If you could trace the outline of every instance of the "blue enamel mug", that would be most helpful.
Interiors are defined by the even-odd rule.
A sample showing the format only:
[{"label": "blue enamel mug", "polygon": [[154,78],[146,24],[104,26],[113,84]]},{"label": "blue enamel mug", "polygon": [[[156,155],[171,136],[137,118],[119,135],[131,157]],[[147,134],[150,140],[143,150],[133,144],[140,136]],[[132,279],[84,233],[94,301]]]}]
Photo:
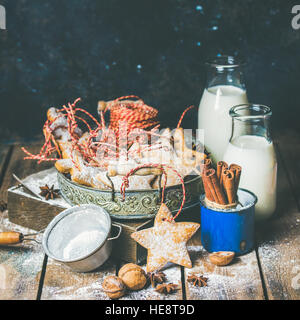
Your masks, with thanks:
[{"label": "blue enamel mug", "polygon": [[255,209],[255,205],[257,201],[257,197],[252,192],[240,188],[237,193],[239,202],[238,206],[233,209],[225,210],[210,208],[205,201],[205,195],[202,195],[200,199],[201,213],[201,239],[203,247],[209,252],[230,251],[234,252],[238,255],[243,255],[253,250],[254,246]]}]

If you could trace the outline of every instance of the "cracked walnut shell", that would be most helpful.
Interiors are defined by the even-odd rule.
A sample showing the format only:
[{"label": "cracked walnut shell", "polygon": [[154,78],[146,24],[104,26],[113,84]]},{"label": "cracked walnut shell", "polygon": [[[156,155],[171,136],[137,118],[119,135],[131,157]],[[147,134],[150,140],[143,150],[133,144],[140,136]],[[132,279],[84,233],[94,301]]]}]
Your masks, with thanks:
[{"label": "cracked walnut shell", "polygon": [[113,299],[117,299],[123,296],[125,296],[124,295],[126,291],[126,287],[122,280],[119,277],[110,275],[112,276],[107,276],[104,280],[102,286],[103,291],[106,293],[109,298]]}]

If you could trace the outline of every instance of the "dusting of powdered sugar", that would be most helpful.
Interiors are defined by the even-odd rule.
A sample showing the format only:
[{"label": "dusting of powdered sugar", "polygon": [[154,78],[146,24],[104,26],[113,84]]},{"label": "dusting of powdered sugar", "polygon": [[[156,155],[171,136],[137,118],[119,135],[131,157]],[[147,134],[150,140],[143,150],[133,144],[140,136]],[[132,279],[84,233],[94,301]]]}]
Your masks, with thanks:
[{"label": "dusting of powdered sugar", "polygon": [[115,265],[112,260],[109,259],[100,269],[90,273],[80,273],[74,272],[66,266],[57,262],[49,257],[43,289],[42,300],[48,299],[55,300],[108,300],[110,299],[102,289],[102,284],[105,278],[110,275],[115,275]]},{"label": "dusting of powdered sugar", "polygon": [[102,210],[100,207],[89,207],[83,205],[64,217],[56,223],[50,232],[47,239],[47,245],[50,252],[54,257],[60,260],[75,260],[84,257],[91,253],[99,247],[100,247],[108,235],[110,228],[110,221],[107,215]]},{"label": "dusting of powdered sugar", "polygon": [[214,266],[209,260],[209,253],[201,246],[189,246],[188,248],[194,265],[192,269],[185,268],[185,279],[187,279],[190,274],[202,275],[208,278],[207,285],[206,287],[197,287],[186,281],[187,299],[213,300],[242,299],[263,299],[263,293],[261,285],[261,281],[255,252],[254,251],[248,254],[242,256],[236,257],[234,261],[227,266],[221,267]]},{"label": "dusting of powdered sugar", "polygon": [[[41,245],[33,241],[24,241],[23,243],[16,245],[1,248],[0,264],[4,269],[7,266],[11,266],[15,272],[21,275],[20,281],[26,288],[25,284],[35,280],[33,280],[42,268],[44,256],[44,252]],[[22,233],[23,235],[30,234],[35,234],[36,231],[14,224],[9,221],[7,211],[1,214],[0,225],[0,232],[7,232],[12,231]],[[29,238],[33,238],[41,242],[42,234],[37,234],[36,236],[32,236]]]},{"label": "dusting of powdered sugar", "polygon": [[106,236],[106,234],[103,229],[103,231],[95,230],[91,230],[93,231],[84,231],[79,234],[69,241],[66,246],[63,250],[63,258],[66,260],[74,260],[80,257],[86,256],[87,255],[95,250],[98,246],[98,244],[103,242]]}]

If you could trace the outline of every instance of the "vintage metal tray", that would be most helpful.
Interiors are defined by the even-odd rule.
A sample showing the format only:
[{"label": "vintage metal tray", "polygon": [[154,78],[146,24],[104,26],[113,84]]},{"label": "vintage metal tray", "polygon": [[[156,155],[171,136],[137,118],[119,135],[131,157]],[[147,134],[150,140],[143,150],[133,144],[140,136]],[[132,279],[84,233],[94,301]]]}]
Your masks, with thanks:
[{"label": "vintage metal tray", "polygon": [[[126,191],[125,202],[120,192],[121,191],[105,191],[80,185],[72,181],[63,174],[58,171],[57,175],[59,186],[63,197],[70,205],[89,204],[95,204],[100,206],[107,210],[112,217],[119,219],[140,219],[151,218],[155,216],[159,209],[161,201],[161,190],[132,190]],[[192,178],[185,183],[186,195],[186,199],[184,209],[186,209],[199,204],[199,199],[203,189],[201,177],[197,176]],[[167,187],[165,190],[165,202],[171,211],[175,213],[178,211],[182,201],[182,185],[177,185],[175,186]]]}]

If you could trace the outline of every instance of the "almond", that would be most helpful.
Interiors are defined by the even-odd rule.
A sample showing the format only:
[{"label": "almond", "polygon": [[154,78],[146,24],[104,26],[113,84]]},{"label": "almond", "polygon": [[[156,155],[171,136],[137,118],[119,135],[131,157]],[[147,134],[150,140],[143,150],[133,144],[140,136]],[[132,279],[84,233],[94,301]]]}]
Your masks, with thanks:
[{"label": "almond", "polygon": [[228,252],[223,251],[219,252],[215,252],[210,254],[209,257],[210,261],[215,265],[219,266],[223,266],[228,265],[232,261],[235,256],[235,253],[233,252]]}]

